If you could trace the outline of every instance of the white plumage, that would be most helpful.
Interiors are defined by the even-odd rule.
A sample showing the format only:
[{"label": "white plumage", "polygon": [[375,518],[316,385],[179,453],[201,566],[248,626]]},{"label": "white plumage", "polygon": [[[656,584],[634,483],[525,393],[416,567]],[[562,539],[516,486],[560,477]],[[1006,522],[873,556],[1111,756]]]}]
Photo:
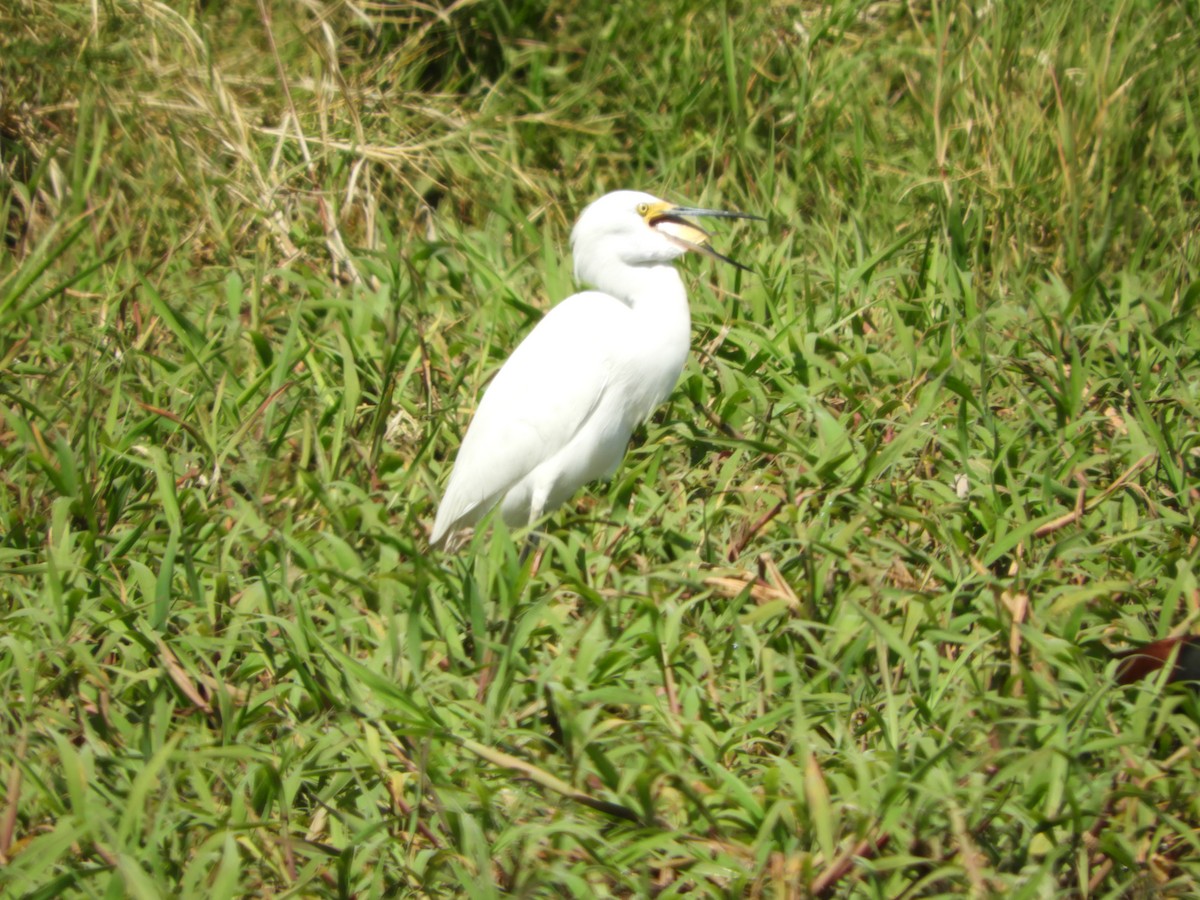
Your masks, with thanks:
[{"label": "white plumage", "polygon": [[757,217],[714,210],[679,207],[642,192],[619,191],[605,195],[585,208],[571,235],[577,281],[597,288],[570,296],[549,311],[509,357],[486,390],[460,448],[431,532],[430,543],[436,547],[457,530],[473,525],[499,502],[504,520],[512,526],[528,524],[561,504],[585,483],[613,475],[624,455],[633,429],[670,395],[685,364],[690,342],[690,317],[685,288],[671,261],[691,249],[737,264],[710,249],[708,234],[681,216]]}]

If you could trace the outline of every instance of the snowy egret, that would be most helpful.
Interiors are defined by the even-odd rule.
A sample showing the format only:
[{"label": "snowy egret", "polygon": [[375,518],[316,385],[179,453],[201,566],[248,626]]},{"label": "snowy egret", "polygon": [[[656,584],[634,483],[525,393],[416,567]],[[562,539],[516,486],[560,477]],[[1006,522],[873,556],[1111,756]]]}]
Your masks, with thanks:
[{"label": "snowy egret", "polygon": [[625,190],[607,194],[586,207],[570,235],[576,281],[594,288],[570,296],[550,310],[509,357],[486,390],[460,448],[431,532],[430,545],[439,546],[450,534],[474,524],[499,502],[502,517],[511,527],[534,522],[592,480],[611,477],[624,456],[633,429],[670,395],[682,370],[690,345],[690,312],[683,282],[672,261],[691,250],[746,268],[711,248],[709,233],[683,217],[762,218],[743,213],[679,206],[645,193]]}]

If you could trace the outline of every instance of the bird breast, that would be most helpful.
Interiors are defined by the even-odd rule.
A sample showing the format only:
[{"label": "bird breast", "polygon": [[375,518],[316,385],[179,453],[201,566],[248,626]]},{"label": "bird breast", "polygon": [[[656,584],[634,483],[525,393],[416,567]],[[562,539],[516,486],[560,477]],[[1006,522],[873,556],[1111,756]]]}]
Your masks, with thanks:
[{"label": "bird breast", "polygon": [[670,396],[684,367],[689,349],[689,327],[685,322],[684,327],[665,328],[660,326],[626,336],[625,352],[615,363],[611,376],[616,390],[605,392],[613,396],[624,398],[630,430],[644,421]]}]

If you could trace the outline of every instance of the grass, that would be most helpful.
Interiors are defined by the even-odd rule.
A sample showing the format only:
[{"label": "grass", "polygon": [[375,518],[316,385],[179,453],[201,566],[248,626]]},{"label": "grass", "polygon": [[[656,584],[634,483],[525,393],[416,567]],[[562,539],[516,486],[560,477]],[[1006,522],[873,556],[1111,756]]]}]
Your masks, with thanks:
[{"label": "grass", "polygon": [[[1196,629],[1200,614],[1200,245],[1196,233],[1200,138],[1196,7],[1180,2],[929,4],[519,4],[129,3],[18,2],[0,15],[0,414],[0,891],[9,896],[745,895],[750,896],[1187,896],[1200,883],[1200,698],[1161,679],[1116,687],[1112,651]],[[696,347],[673,400],[640,431],[613,483],[593,486],[551,519],[536,572],[504,530],[479,532],[458,555],[429,554],[424,535],[480,387],[546,308],[573,289],[565,247],[573,216],[589,199],[618,186],[763,213],[770,226],[731,225],[717,239],[757,275],[687,260]]]}]

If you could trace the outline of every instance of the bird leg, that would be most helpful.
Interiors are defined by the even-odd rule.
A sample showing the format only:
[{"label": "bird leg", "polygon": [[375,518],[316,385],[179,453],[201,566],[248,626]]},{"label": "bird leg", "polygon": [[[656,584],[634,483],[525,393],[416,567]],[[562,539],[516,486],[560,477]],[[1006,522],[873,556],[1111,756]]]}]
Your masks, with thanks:
[{"label": "bird leg", "polygon": [[[523,565],[531,553],[538,550],[540,534],[532,529],[533,525],[542,518],[549,491],[548,486],[540,485],[535,485],[531,492],[530,513],[527,525],[531,526],[518,561]],[[535,573],[540,562],[541,554],[537,554],[530,575]]]},{"label": "bird leg", "polygon": [[519,564],[524,565],[530,554],[538,549],[540,536],[538,532],[531,530],[525,539],[523,547],[519,557]]}]

